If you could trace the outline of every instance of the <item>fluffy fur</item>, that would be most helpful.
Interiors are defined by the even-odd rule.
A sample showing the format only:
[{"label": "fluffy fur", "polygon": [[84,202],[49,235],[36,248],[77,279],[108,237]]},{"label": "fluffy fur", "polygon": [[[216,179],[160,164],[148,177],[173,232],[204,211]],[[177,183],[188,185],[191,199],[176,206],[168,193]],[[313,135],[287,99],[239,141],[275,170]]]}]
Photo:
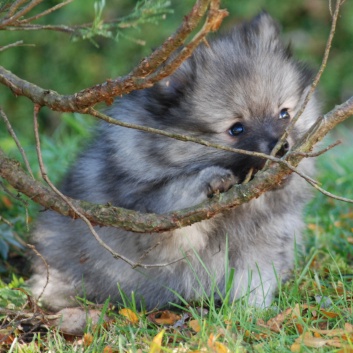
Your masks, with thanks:
[{"label": "fluffy fur", "polygon": [[[103,302],[108,296],[114,301],[121,300],[117,285],[127,294],[134,292],[138,303],[142,299],[148,309],[177,301],[174,290],[187,300],[197,299],[214,291],[215,285],[224,294],[226,278],[225,259],[229,258],[229,266],[236,269],[231,296],[238,298],[250,290],[250,302],[256,305],[269,305],[277,285],[276,277],[286,279],[292,269],[295,243],[301,244],[302,209],[309,196],[306,182],[293,174],[279,188],[235,209],[188,227],[162,234],[138,234],[110,227],[96,227],[98,233],[109,246],[133,261],[151,264],[169,262],[179,258],[187,252],[189,258],[166,267],[150,269],[133,269],[123,261],[115,259],[97,243],[83,222],[67,218],[48,210],[40,218],[34,232],[34,245],[48,261],[50,268],[50,279],[42,299],[47,306],[57,309],[74,304],[73,297],[85,295],[90,301]],[[110,116],[120,120],[193,136],[238,148],[269,153],[298,109],[311,82],[311,74],[304,66],[293,59],[288,49],[280,40],[278,26],[267,13],[262,13],[251,21],[236,27],[229,33],[210,42],[210,47],[203,45],[171,76],[149,89],[135,92],[118,100],[108,112]],[[62,191],[71,197],[101,204],[107,203],[143,212],[163,213],[196,205],[217,191],[223,191],[243,180],[250,168],[261,169],[264,160],[232,153],[104,123],[100,127],[90,146],[82,153],[63,183]],[[309,128],[318,114],[317,102],[315,97],[310,102],[291,135],[281,155]],[[30,282],[34,294],[38,297],[46,280],[46,270],[40,259],[33,259],[34,274]],[[300,170],[311,176],[314,168],[310,159],[300,163]],[[228,254],[225,246],[228,237]]]}]

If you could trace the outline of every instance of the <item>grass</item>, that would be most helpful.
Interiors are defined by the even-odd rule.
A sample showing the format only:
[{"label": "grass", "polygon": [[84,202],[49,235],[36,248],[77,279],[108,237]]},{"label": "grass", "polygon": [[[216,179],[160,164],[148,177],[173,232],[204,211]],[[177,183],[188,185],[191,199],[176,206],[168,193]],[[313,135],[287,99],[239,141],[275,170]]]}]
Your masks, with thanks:
[{"label": "grass", "polygon": [[[353,294],[353,205],[330,199],[316,192],[314,198],[306,210],[306,255],[297,258],[295,269],[291,280],[281,285],[276,299],[270,308],[263,310],[252,308],[243,300],[232,302],[227,296],[222,306],[216,306],[214,298],[206,298],[203,303],[196,305],[176,306],[167,312],[152,313],[137,313],[133,302],[123,305],[137,316],[133,319],[110,305],[102,311],[110,316],[109,322],[86,326],[84,337],[62,335],[57,328],[42,331],[40,334],[24,336],[26,324],[18,325],[19,318],[2,313],[0,324],[0,339],[5,341],[0,347],[0,351],[15,353],[56,352],[136,352],[217,352],[353,352],[353,318],[352,314]],[[81,126],[87,124],[77,115],[74,120],[68,119],[52,138],[44,138],[43,143],[44,157],[52,178],[56,181],[63,172],[61,161],[68,165],[73,159],[82,136],[87,130]],[[353,174],[353,151],[343,145],[318,158],[318,177],[324,188],[336,194],[353,198],[352,182]],[[23,285],[23,278],[13,275],[14,268],[8,264],[15,253],[16,261],[23,256],[23,250],[15,243],[7,252],[7,260],[2,262],[3,278],[7,283],[0,282],[0,308],[8,308],[19,314],[28,299],[25,292],[12,290]],[[16,240],[20,233],[26,232],[23,202],[11,200],[11,204],[4,202],[8,195],[2,194],[2,215],[11,221],[21,216],[10,229]],[[342,129],[337,132],[349,143],[349,133]],[[37,210],[28,204],[30,222]],[[6,152],[11,152],[11,145]],[[229,270],[229,278],[233,273]],[[35,166],[35,160],[30,163]]]}]

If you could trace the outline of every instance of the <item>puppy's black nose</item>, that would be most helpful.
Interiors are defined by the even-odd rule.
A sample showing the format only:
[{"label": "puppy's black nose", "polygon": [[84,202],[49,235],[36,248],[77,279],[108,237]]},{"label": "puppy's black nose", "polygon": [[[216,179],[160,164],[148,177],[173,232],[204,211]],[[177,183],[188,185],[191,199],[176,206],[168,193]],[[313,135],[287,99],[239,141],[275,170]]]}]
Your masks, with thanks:
[{"label": "puppy's black nose", "polygon": [[[282,157],[284,156],[286,152],[288,152],[290,146],[289,145],[288,141],[285,141],[282,145],[280,149],[276,154],[276,157]],[[268,144],[269,151],[272,151],[276,144],[277,144],[278,140],[273,140]]]}]

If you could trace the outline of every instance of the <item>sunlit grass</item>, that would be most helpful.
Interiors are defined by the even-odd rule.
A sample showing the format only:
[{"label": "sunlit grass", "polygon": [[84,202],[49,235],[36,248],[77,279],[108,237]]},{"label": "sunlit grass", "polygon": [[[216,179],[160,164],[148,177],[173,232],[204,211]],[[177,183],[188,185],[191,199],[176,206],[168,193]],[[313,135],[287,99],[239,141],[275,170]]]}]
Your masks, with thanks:
[{"label": "sunlit grass", "polygon": [[[353,264],[352,260],[353,246],[353,206],[349,204],[330,199],[319,193],[315,193],[312,202],[307,206],[306,217],[307,229],[304,236],[306,247],[306,254],[297,257],[295,269],[292,277],[287,283],[279,284],[279,292],[271,307],[264,310],[249,306],[246,300],[233,301],[226,295],[222,304],[218,305],[214,297],[205,298],[197,305],[187,303],[171,306],[170,310],[182,319],[180,327],[174,322],[168,325],[162,325],[151,321],[147,312],[137,312],[133,297],[120,307],[108,307],[107,312],[111,318],[110,322],[96,326],[88,325],[86,338],[62,336],[56,329],[33,337],[33,343],[21,342],[20,335],[12,348],[12,352],[105,352],[150,352],[153,339],[164,328],[161,352],[313,352],[343,352],[337,344],[343,345],[348,353],[352,348],[351,333],[336,335],[336,342],[331,335],[315,333],[318,337],[314,336],[314,330],[348,330],[353,321],[352,314],[353,290]],[[43,153],[47,167],[53,180],[58,183],[66,168],[72,163],[86,130],[79,131],[86,122],[77,116],[72,123],[68,122],[71,133],[67,134],[67,126],[53,137],[43,137]],[[338,195],[353,198],[352,180],[353,176],[353,151],[349,148],[349,138],[347,143],[318,158],[318,179],[324,188]],[[26,298],[22,292],[10,291],[15,286],[23,286],[23,281],[13,277],[10,285],[0,284],[0,306],[18,310]],[[14,201],[11,207],[3,206],[3,216],[10,219],[22,213],[24,222],[23,205]],[[130,309],[138,315],[138,322],[132,323],[117,312],[123,307]],[[34,218],[37,210],[29,203],[30,216]],[[227,286],[229,291],[231,285],[232,269],[228,269],[229,279]],[[29,153],[31,165],[36,165],[34,155]],[[323,347],[306,346],[305,342],[314,345],[323,342]],[[296,340],[302,340],[307,332],[306,341],[299,344]],[[16,226],[15,232],[26,227]],[[348,135],[341,130],[344,138]],[[12,274],[8,273],[6,278],[10,278]],[[332,347],[329,342],[337,345]],[[7,350],[11,345],[5,345]],[[277,329],[272,325],[279,325]]]}]

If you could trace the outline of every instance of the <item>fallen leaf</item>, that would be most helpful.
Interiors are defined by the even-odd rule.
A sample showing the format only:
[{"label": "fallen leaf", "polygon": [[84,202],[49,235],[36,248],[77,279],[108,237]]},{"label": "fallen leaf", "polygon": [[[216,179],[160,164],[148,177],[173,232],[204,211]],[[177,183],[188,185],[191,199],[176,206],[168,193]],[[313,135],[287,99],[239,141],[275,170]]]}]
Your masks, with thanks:
[{"label": "fallen leaf", "polygon": [[14,333],[12,328],[10,327],[6,327],[8,328],[0,329],[0,345],[2,344],[6,345],[12,344],[13,340],[14,342],[15,336],[12,334]]},{"label": "fallen leaf", "polygon": [[302,335],[299,336],[295,341],[295,343],[302,344],[308,347],[317,348],[319,348],[325,346],[328,340],[327,339],[314,337],[310,332],[307,332]]},{"label": "fallen leaf", "polygon": [[339,329],[341,328],[336,329],[326,330],[322,330],[314,328],[311,328],[310,331],[324,335],[329,336],[339,336],[347,334],[353,333],[353,325],[349,324],[350,323],[345,323],[345,325],[344,329]]},{"label": "fallen leaf", "polygon": [[189,321],[189,327],[191,327],[195,332],[199,332],[201,331],[201,327],[199,321],[197,320],[193,320]]},{"label": "fallen leaf", "polygon": [[346,218],[349,218],[353,219],[353,212],[348,212],[350,213],[343,214],[339,217],[344,219]]},{"label": "fallen leaf", "polygon": [[309,224],[308,223],[307,228],[312,231],[323,232],[323,228],[316,224]]},{"label": "fallen leaf", "polygon": [[293,352],[296,353],[296,352],[300,352],[301,350],[302,345],[296,342],[292,344],[290,349],[292,353]]},{"label": "fallen leaf", "polygon": [[330,312],[322,309],[320,309],[320,312],[326,316],[330,318],[335,318],[339,316],[340,315],[334,312]]},{"label": "fallen leaf", "polygon": [[214,353],[228,353],[229,351],[227,347],[223,344],[220,342],[216,341],[218,336],[214,336],[213,334],[210,334],[208,341],[208,345],[210,349],[211,348]]},{"label": "fallen leaf", "polygon": [[152,343],[151,342],[149,353],[160,353],[161,351],[162,344],[162,340],[165,330],[162,330],[154,337]]},{"label": "fallen leaf", "polygon": [[339,353],[353,353],[353,348],[349,346],[345,346],[345,347],[341,349],[338,351],[336,352]]},{"label": "fallen leaf", "polygon": [[92,334],[88,333],[85,333],[83,337],[83,343],[84,347],[87,347],[91,345],[93,341],[93,337]]},{"label": "fallen leaf", "polygon": [[348,333],[352,333],[353,331],[353,325],[349,323],[345,323],[344,327],[347,332]]},{"label": "fallen leaf", "polygon": [[148,315],[148,319],[152,322],[159,325],[172,325],[181,318],[180,315],[178,315],[168,310],[163,310],[165,311],[159,311]]},{"label": "fallen leaf", "polygon": [[5,196],[1,196],[3,197],[1,198],[3,203],[6,207],[10,209],[11,207],[12,209],[13,204],[9,197]]},{"label": "fallen leaf", "polygon": [[139,322],[139,319],[137,315],[131,310],[127,308],[124,308],[119,311],[119,314],[127,318],[127,319],[130,323],[135,324]]},{"label": "fallen leaf", "polygon": [[302,325],[298,323],[295,324],[295,325],[297,329],[297,331],[301,334],[302,334],[304,330]]},{"label": "fallen leaf", "polygon": [[281,328],[283,323],[290,314],[292,314],[293,309],[291,308],[289,308],[279,314],[273,318],[269,319],[266,324],[266,327],[275,332],[280,332]]}]

